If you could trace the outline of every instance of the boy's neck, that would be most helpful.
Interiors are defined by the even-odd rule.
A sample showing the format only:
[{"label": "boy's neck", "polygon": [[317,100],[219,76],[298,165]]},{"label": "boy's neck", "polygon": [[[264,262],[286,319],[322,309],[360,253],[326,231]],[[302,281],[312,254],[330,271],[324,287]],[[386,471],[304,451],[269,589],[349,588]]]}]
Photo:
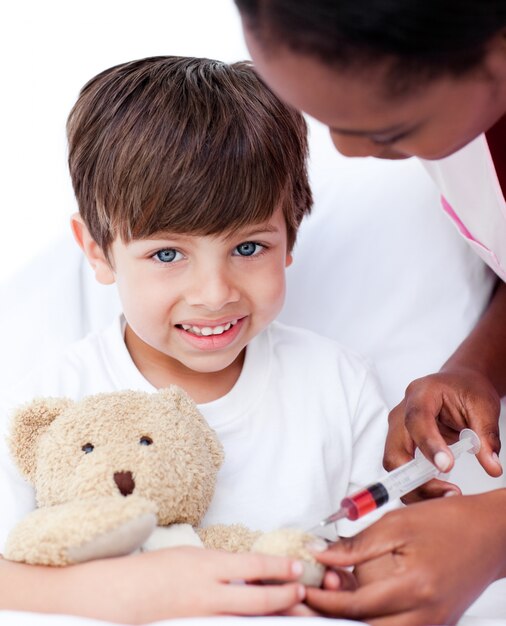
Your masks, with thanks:
[{"label": "boy's neck", "polygon": [[125,330],[125,344],[135,365],[140,372],[152,385],[158,389],[166,387],[172,384],[177,385],[184,389],[195,402],[201,404],[213,401],[225,395],[233,388],[241,373],[244,361],[245,349],[241,352],[234,362],[224,369],[216,372],[199,372],[188,368],[180,362],[150,346],[137,336],[127,323]]}]

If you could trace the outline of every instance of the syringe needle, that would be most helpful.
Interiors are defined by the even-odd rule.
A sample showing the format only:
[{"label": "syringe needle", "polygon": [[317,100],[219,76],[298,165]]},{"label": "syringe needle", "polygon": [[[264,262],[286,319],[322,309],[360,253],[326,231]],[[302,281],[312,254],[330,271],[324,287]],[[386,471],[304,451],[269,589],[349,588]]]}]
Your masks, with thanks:
[{"label": "syringe needle", "polygon": [[341,507],[338,511],[324,519],[320,522],[320,526],[325,526],[332,523],[336,522],[340,520],[348,517],[348,511],[345,507]]},{"label": "syringe needle", "polygon": [[339,520],[343,519],[347,517],[347,510],[342,507],[335,513],[327,517],[319,522],[318,524],[307,530],[307,534],[318,534],[326,526]]}]

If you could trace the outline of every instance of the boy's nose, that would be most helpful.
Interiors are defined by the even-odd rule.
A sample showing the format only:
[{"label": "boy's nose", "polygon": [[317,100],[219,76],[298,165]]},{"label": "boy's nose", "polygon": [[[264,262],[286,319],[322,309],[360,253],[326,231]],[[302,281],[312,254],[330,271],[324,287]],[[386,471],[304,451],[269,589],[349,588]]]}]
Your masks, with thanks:
[{"label": "boy's nose", "polygon": [[213,271],[209,270],[200,273],[194,277],[193,285],[187,296],[187,300],[190,305],[203,306],[212,311],[218,311],[228,304],[239,301],[239,291],[232,277],[225,271]]}]

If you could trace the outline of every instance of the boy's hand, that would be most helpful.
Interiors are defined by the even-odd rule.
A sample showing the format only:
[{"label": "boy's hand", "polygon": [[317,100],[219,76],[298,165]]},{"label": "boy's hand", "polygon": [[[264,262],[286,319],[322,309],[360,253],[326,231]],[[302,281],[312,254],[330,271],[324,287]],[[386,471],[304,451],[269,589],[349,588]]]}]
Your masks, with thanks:
[{"label": "boy's hand", "polygon": [[[305,595],[304,587],[296,581],[302,570],[301,564],[291,559],[249,553],[235,554],[189,547],[162,550],[115,559],[96,561],[72,567],[73,575],[66,579],[66,588],[62,593],[74,609],[64,611],[95,618],[128,623],[145,623],[169,618],[234,614],[241,615],[264,615],[282,612],[301,602]],[[242,584],[242,580],[249,583],[267,579],[287,584],[271,585]],[[103,592],[107,580],[107,594]]]},{"label": "boy's hand", "polygon": [[340,540],[325,552],[316,555],[317,559],[329,567],[342,567],[356,564],[355,573],[359,586],[355,591],[307,589],[306,601],[310,608],[319,614],[365,621],[372,626],[414,626],[430,624],[455,624],[466,609],[490,583],[506,574],[506,489],[479,495],[440,499],[422,503],[388,513],[383,518],[352,538]]},{"label": "boy's hand", "polygon": [[[407,388],[403,401],[392,410],[389,416],[389,427],[384,456],[384,467],[389,471],[411,460],[416,447],[441,470],[450,471],[454,461],[447,444],[457,442],[459,433],[464,428],[472,428],[480,437],[481,449],[477,456],[480,463],[490,476],[499,476],[503,472],[497,456],[500,449],[498,421],[500,409],[500,399],[495,389],[485,376],[471,369],[459,368],[430,375],[413,381]],[[438,497],[448,492],[461,493],[456,485],[439,480],[432,480],[402,500],[407,503],[422,499]]]}]

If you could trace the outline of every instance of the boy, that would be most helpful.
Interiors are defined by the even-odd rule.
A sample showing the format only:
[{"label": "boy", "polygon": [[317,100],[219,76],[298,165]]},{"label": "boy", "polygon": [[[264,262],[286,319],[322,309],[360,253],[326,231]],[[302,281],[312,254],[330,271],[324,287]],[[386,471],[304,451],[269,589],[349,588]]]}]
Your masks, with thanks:
[{"label": "boy", "polygon": [[[23,399],[38,395],[64,395],[77,398],[101,391],[130,388],[150,391],[176,383],[192,396],[224,445],[225,457],[214,499],[203,523],[242,523],[260,531],[288,525],[306,528],[333,510],[345,493],[381,473],[381,450],[386,431],[386,410],[371,375],[359,359],[343,351],[337,344],[307,331],[286,327],[273,321],[284,304],[285,267],[289,265],[298,226],[312,204],[306,172],[306,127],[301,116],[278,101],[258,78],[248,63],[225,64],[205,59],[158,57],[127,63],[102,72],[85,86],[68,120],[70,170],[80,212],[71,219],[74,235],[87,257],[99,283],[116,283],[124,313],[111,327],[72,346],[57,367],[44,369]],[[11,524],[28,509],[12,502],[12,519],[1,523],[2,541]],[[247,612],[248,608],[238,601],[221,612]],[[211,611],[190,605],[179,614],[199,614]],[[289,584],[292,604],[301,589]]]}]

